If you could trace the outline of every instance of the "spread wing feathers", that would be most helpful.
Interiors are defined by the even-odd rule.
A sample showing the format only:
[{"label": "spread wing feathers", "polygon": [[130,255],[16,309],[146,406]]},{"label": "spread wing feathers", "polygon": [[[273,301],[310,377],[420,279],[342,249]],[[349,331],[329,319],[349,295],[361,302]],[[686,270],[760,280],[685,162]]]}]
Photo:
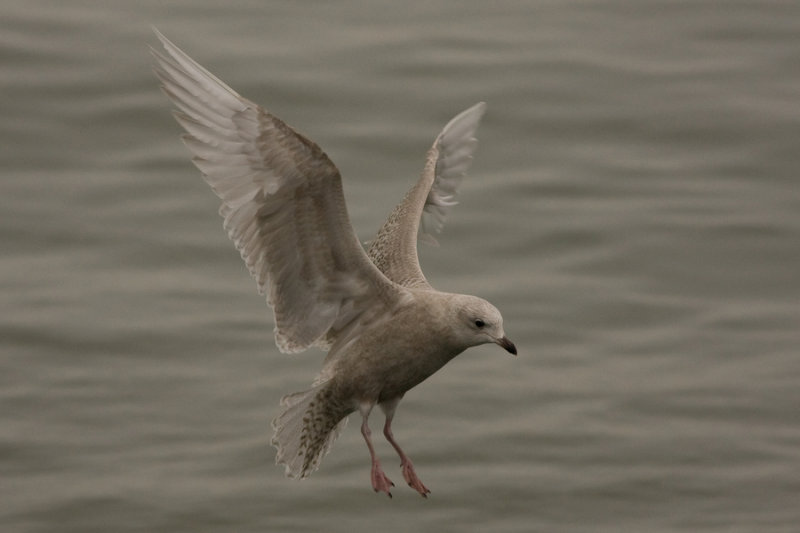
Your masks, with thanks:
[{"label": "spread wing feathers", "polygon": [[487,106],[481,102],[459,114],[448,123],[437,137],[427,155],[426,163],[421,177],[391,214],[370,245],[368,255],[376,265],[389,279],[402,286],[430,288],[419,266],[416,239],[436,244],[433,234],[441,232],[448,212],[457,202],[458,189],[472,161],[472,155],[477,145],[475,133]]},{"label": "spread wing feathers", "polygon": [[349,221],[338,170],[318,146],[257,105],[239,95],[156,31],[167,55],[152,51],[163,90],[178,108],[176,119],[185,129],[184,142],[195,155],[193,161],[222,202],[220,209],[226,230],[274,312],[276,343],[282,352],[298,352],[314,344],[327,348],[336,338],[336,333],[369,316],[378,316],[380,308],[388,307],[397,288],[375,268],[360,245]]}]

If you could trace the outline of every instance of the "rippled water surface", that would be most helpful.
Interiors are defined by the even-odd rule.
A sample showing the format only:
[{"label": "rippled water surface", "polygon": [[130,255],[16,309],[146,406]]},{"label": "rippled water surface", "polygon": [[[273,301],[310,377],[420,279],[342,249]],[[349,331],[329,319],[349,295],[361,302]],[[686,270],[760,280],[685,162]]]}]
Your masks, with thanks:
[{"label": "rippled water surface", "polygon": [[[800,525],[800,8],[798,2],[630,1],[450,2],[84,1],[7,0],[0,9],[0,465],[0,530],[7,532],[215,531],[792,532]],[[368,240],[419,174],[427,147],[448,119],[477,100],[489,103],[476,160],[438,248],[425,247],[420,255],[429,280],[440,289],[483,295],[500,307],[519,358],[489,346],[471,349],[406,396],[395,419],[395,432],[433,493],[427,501],[400,485],[391,500],[370,490],[367,450],[353,422],[315,474],[303,482],[288,481],[274,464],[269,425],[282,394],[306,388],[320,366],[322,353],[281,355],[273,344],[271,314],[221,227],[215,199],[191,163],[150,67],[151,23],[245,96],[261,103],[322,145],[342,171],[351,217],[361,239]],[[377,443],[390,477],[403,481],[389,445]]]}]

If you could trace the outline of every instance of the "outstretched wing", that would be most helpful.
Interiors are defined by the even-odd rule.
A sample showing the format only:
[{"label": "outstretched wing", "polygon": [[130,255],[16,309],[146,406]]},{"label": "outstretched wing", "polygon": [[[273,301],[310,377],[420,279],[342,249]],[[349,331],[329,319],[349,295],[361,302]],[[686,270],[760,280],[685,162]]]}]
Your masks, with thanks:
[{"label": "outstretched wing", "polygon": [[175,117],[187,132],[182,139],[195,155],[193,161],[222,202],[220,213],[224,218],[224,226],[274,312],[276,344],[283,352],[297,352],[315,344],[325,348],[336,339],[337,332],[351,326],[358,317],[360,323],[380,315],[397,300],[399,288],[383,276],[366,256],[349,221],[339,171],[318,146],[257,105],[242,97],[179,49],[156,30],[167,55],[153,50],[157,74],[167,95],[178,108]]},{"label": "outstretched wing", "polygon": [[441,232],[447,214],[452,206],[457,204],[457,191],[472,161],[472,155],[477,145],[474,135],[485,110],[485,104],[480,102],[459,114],[448,123],[436,139],[428,153],[425,167],[419,180],[406,195],[402,202],[395,208],[370,245],[368,255],[378,268],[392,281],[406,287],[431,288],[420,269],[417,252],[417,238],[436,244],[433,234]]}]

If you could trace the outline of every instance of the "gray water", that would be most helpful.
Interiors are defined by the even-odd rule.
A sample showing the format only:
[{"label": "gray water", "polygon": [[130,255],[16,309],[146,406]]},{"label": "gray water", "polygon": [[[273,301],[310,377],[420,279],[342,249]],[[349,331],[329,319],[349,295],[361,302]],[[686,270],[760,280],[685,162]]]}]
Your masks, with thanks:
[{"label": "gray water", "polygon": [[[800,5],[790,1],[290,2],[5,0],[0,10],[0,452],[0,532],[396,531],[465,532],[792,532],[800,529]],[[395,419],[394,430],[432,494],[426,502],[403,484],[392,449],[380,438],[376,446],[397,486],[391,500],[370,490],[368,453],[353,422],[316,473],[302,483],[287,479],[274,463],[269,425],[282,395],[308,387],[324,356],[317,352],[287,356],[276,351],[269,311],[220,225],[216,200],[193,166],[150,68],[151,23],[244,95],[260,103],[318,142],[342,170],[350,213],[360,238],[368,240],[419,174],[427,147],[449,118],[479,100],[489,103],[475,163],[438,248],[424,247],[420,257],[429,280],[440,289],[483,295],[502,310],[518,359],[493,346],[471,349],[406,396]]]}]

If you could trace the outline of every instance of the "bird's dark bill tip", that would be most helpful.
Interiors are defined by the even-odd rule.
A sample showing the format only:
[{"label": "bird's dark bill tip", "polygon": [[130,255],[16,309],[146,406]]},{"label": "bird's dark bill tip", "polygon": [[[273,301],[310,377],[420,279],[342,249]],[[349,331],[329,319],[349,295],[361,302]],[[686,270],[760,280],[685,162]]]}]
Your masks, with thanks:
[{"label": "bird's dark bill tip", "polygon": [[517,355],[517,351],[516,347],[513,342],[511,342],[508,338],[504,336],[498,343],[500,346],[513,355]]}]

